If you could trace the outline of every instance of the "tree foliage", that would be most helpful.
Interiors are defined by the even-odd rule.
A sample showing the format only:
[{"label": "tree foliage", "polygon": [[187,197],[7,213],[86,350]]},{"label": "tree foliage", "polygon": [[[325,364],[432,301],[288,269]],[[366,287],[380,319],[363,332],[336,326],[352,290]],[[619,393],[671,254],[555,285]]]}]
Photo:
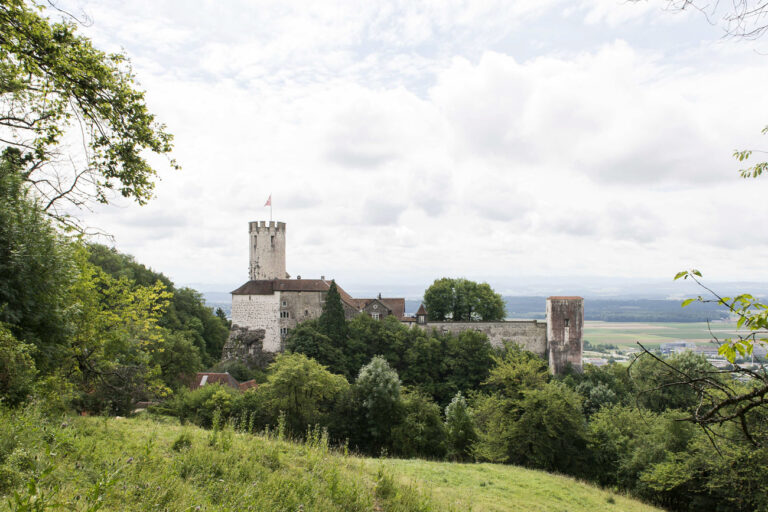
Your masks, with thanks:
[{"label": "tree foliage", "polygon": [[424,293],[424,302],[430,320],[437,321],[451,320],[456,321],[494,321],[503,320],[505,316],[505,307],[502,297],[493,291],[487,283],[477,283],[464,279],[441,278],[435,281]]},{"label": "tree foliage", "polygon": [[67,290],[76,277],[72,244],[55,230],[46,217],[40,210],[38,202],[25,190],[19,172],[21,165],[21,154],[17,149],[8,148],[0,156],[0,322],[7,323],[13,334],[21,341],[34,345],[37,349],[34,355],[39,370],[49,373],[60,358],[70,330],[69,309],[66,300]]},{"label": "tree foliage", "polygon": [[400,402],[401,384],[397,373],[382,356],[377,356],[361,369],[354,385],[354,390],[363,412],[364,431],[363,435],[367,445],[371,446],[375,452],[384,449],[391,448],[391,430],[398,423],[400,414],[399,406]]},{"label": "tree foliage", "polygon": [[285,411],[289,429],[296,435],[301,435],[310,426],[325,422],[323,417],[331,409],[334,399],[346,391],[349,385],[343,376],[332,374],[323,366],[301,354],[280,354],[270,367],[267,382],[259,388],[258,393],[273,412]]},{"label": "tree foliage", "polygon": [[18,341],[4,325],[0,323],[0,404],[14,406],[24,402],[31,391],[37,372],[31,353],[34,351],[34,346]]},{"label": "tree foliage", "polygon": [[460,392],[457,393],[445,409],[445,423],[447,454],[450,459],[458,461],[465,461],[471,459],[473,444],[477,441],[477,436],[471,411],[464,397]]},{"label": "tree foliage", "polygon": [[[172,147],[172,137],[147,109],[143,92],[136,89],[135,78],[125,55],[105,53],[93,47],[89,39],[77,34],[75,25],[65,20],[53,23],[43,16],[41,6],[22,0],[6,0],[0,6],[0,140],[6,146],[20,150],[23,167],[20,174],[40,194],[42,210],[64,220],[61,202],[81,206],[91,201],[108,202],[110,189],[143,205],[151,196],[156,172],[146,159],[145,152],[168,154]],[[83,147],[82,152],[76,153],[72,147]]]}]

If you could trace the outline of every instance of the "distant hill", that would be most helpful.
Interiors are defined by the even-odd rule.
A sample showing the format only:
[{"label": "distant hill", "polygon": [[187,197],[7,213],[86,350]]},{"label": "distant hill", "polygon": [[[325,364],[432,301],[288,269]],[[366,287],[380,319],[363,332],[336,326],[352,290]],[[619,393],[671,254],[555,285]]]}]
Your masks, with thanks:
[{"label": "distant hill", "polygon": [[[728,319],[728,312],[724,307],[706,303],[694,303],[685,308],[681,308],[681,300],[645,299],[614,299],[585,297],[585,320],[592,320],[612,322],[703,322],[709,320]],[[507,317],[511,319],[545,319],[546,296],[504,296],[506,307]],[[207,306],[214,308],[221,307],[229,318],[231,310],[231,297],[228,293],[204,292]],[[421,299],[406,299],[406,314],[415,314],[421,303]]]},{"label": "distant hill", "polygon": [[[585,314],[585,320],[591,320],[613,322],[700,322],[711,320],[728,319],[728,310],[722,306],[708,303],[694,303],[685,308],[681,307],[681,301],[675,300],[633,299],[611,299],[586,297],[584,302]],[[508,318],[531,319],[545,319],[546,296],[531,296],[527,297],[513,296],[505,296],[505,300]]]}]

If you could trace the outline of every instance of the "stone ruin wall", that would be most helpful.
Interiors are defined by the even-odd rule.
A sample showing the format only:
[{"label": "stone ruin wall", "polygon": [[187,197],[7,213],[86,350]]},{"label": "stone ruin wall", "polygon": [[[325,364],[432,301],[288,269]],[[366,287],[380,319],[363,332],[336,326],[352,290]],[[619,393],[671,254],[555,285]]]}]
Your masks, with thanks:
[{"label": "stone ruin wall", "polygon": [[504,341],[511,341],[519,345],[524,349],[539,355],[543,358],[547,358],[547,325],[536,320],[528,321],[480,322],[433,322],[425,324],[415,324],[428,331],[434,328],[441,333],[450,333],[457,335],[464,331],[471,330],[485,333],[493,347],[502,347]]},{"label": "stone ruin wall", "polygon": [[575,297],[569,298],[549,298],[546,303],[548,351],[548,361],[550,369],[554,374],[560,374],[569,366],[578,371],[582,371],[583,331],[584,305],[583,299]]}]

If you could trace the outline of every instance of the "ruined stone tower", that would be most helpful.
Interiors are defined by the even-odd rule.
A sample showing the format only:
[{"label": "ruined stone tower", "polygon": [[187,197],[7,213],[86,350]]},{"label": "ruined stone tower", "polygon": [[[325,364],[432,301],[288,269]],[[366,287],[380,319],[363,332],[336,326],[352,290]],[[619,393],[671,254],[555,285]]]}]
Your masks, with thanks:
[{"label": "ruined stone tower", "polygon": [[556,375],[563,373],[569,363],[575,371],[582,371],[582,362],[584,309],[583,298],[579,297],[573,297],[553,296],[546,299],[547,337],[547,346],[549,366],[551,372]]},{"label": "ruined stone tower", "polygon": [[286,226],[284,222],[264,221],[249,222],[250,258],[249,275],[251,280],[262,280],[283,279],[287,278],[286,269]]}]

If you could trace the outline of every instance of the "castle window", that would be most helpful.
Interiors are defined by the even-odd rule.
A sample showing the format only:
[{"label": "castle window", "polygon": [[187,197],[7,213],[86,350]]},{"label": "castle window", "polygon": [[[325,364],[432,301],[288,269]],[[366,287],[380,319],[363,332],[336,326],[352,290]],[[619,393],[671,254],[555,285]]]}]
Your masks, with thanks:
[{"label": "castle window", "polygon": [[288,328],[282,327],[284,328],[280,328],[280,332],[281,336],[286,336],[288,332]]},{"label": "castle window", "polygon": [[417,322],[420,324],[425,324],[426,322],[426,316],[422,315],[419,315],[417,318]]},{"label": "castle window", "polygon": [[378,309],[378,304],[374,304],[373,307],[373,309]]},{"label": "castle window", "polygon": [[280,318],[289,318],[289,312],[287,311],[281,311],[280,314]]},{"label": "castle window", "polygon": [[309,316],[309,311],[305,309],[304,314],[305,316]]},{"label": "castle window", "polygon": [[567,317],[564,321],[565,323],[565,327],[569,327],[569,320]]},{"label": "castle window", "polygon": [[271,247],[274,248],[275,246],[275,237],[273,234],[271,237]]},{"label": "castle window", "polygon": [[379,320],[380,318],[380,313],[372,313],[371,315],[374,320]]},{"label": "castle window", "polygon": [[282,302],[282,306],[285,307],[287,306],[287,301],[283,300]]}]

